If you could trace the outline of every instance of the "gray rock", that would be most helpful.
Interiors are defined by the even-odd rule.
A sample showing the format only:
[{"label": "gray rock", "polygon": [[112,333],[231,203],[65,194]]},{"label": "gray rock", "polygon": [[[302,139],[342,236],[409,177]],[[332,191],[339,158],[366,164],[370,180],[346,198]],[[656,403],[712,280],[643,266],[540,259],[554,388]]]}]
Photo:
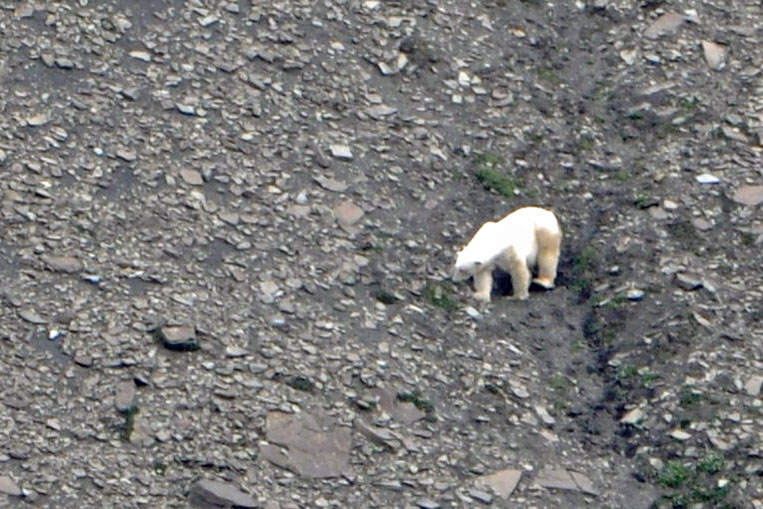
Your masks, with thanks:
[{"label": "gray rock", "polygon": [[119,383],[117,387],[114,399],[117,410],[122,413],[130,412],[135,406],[136,387],[134,381],[130,380]]},{"label": "gray rock", "polygon": [[17,497],[22,496],[23,492],[17,483],[13,479],[8,476],[0,475],[0,493],[11,496]]},{"label": "gray rock", "polygon": [[242,491],[233,484],[226,482],[205,479],[197,482],[190,488],[188,497],[191,504],[205,509],[212,508],[237,508],[246,509],[259,507],[258,502],[250,495]]},{"label": "gray rock", "polygon": [[485,504],[492,504],[494,498],[490,494],[484,491],[472,488],[468,490],[469,495],[476,500]]},{"label": "gray rock", "polygon": [[738,203],[750,206],[755,206],[763,203],[763,185],[746,185],[748,186],[743,186],[737,189],[732,196],[732,199]]},{"label": "gray rock", "polygon": [[349,200],[347,200],[334,207],[333,211],[340,226],[345,227],[350,227],[358,223],[365,213],[362,209]]},{"label": "gray rock", "polygon": [[35,310],[28,308],[22,309],[17,312],[21,318],[26,321],[30,323],[39,325],[48,323],[48,320],[42,318]]},{"label": "gray rock", "polygon": [[196,335],[196,331],[193,326],[183,325],[162,326],[158,331],[159,336],[163,344],[167,349],[177,351],[195,351],[200,348],[200,344]]},{"label": "gray rock", "polygon": [[291,470],[307,478],[325,478],[338,477],[349,470],[349,456],[351,445],[351,433],[349,428],[337,425],[333,419],[327,416],[308,414],[288,414],[280,412],[270,412],[266,418],[266,439],[273,444],[277,444],[286,448],[286,452],[275,446],[268,444],[261,448],[262,455],[274,464]]},{"label": "gray rock", "polygon": [[761,388],[763,384],[763,376],[759,375],[754,375],[749,379],[745,385],[745,390],[749,396],[757,397],[761,392]]},{"label": "gray rock", "polygon": [[440,509],[442,505],[431,499],[425,498],[423,499],[419,499],[416,503],[417,507],[424,509]]},{"label": "gray rock", "polygon": [[536,477],[536,483],[540,486],[547,488],[552,488],[576,491],[591,495],[598,495],[598,491],[594,489],[593,485],[589,478],[580,473],[565,469],[560,469],[546,468]]},{"label": "gray rock", "polygon": [[699,276],[692,274],[680,272],[675,274],[674,280],[674,284],[680,288],[688,291],[695,290],[702,288],[703,284],[702,280]]},{"label": "gray rock", "polygon": [[685,20],[685,16],[672,12],[667,12],[654,21],[644,32],[644,36],[651,39],[655,39],[665,35],[673,34],[679,26],[683,24]]},{"label": "gray rock", "polygon": [[489,474],[478,477],[476,481],[477,485],[490,488],[497,496],[504,499],[508,499],[516,488],[522,476],[522,470],[505,469]]},{"label": "gray rock", "polygon": [[198,186],[203,185],[203,180],[202,176],[200,172],[194,169],[181,169],[180,174],[183,181],[190,185],[194,186]]},{"label": "gray rock", "polygon": [[353,156],[352,152],[349,146],[344,144],[333,144],[329,146],[332,156],[338,159],[348,160],[352,160]]},{"label": "gray rock", "polygon": [[82,261],[74,257],[62,256],[44,255],[40,258],[45,262],[49,269],[56,272],[69,273],[74,273],[79,272],[84,269],[84,265]]}]

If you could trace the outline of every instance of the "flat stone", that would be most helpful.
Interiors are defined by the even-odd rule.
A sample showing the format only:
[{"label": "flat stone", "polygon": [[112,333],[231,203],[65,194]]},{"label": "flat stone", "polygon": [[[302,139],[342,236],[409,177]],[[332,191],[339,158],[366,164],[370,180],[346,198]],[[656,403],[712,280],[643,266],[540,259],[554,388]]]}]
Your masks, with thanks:
[{"label": "flat stone", "polygon": [[702,41],[702,46],[706,62],[710,68],[717,71],[724,68],[727,52],[726,47],[711,41]]},{"label": "flat stone", "polygon": [[350,200],[347,200],[334,207],[333,211],[338,223],[343,227],[347,227],[355,225],[364,215],[364,211]]},{"label": "flat stone", "polygon": [[11,496],[20,497],[23,493],[19,486],[13,479],[8,476],[2,475],[0,478],[0,493]]},{"label": "flat stone", "polygon": [[345,182],[331,178],[320,176],[318,176],[313,178],[322,188],[334,192],[341,193],[347,190],[348,186]]},{"label": "flat stone", "polygon": [[36,311],[26,308],[28,309],[23,309],[18,312],[19,316],[24,320],[30,323],[38,325],[48,323],[47,320],[38,315]]},{"label": "flat stone", "polygon": [[144,62],[150,62],[152,58],[151,59],[151,54],[145,51],[139,50],[134,50],[129,53],[130,57],[140,60]]},{"label": "flat stone", "polygon": [[763,376],[757,375],[753,375],[747,382],[744,387],[747,394],[751,396],[756,397],[761,393],[761,388],[763,384]]},{"label": "flat stone", "polygon": [[749,185],[738,188],[734,193],[732,199],[738,203],[750,206],[754,206],[763,203],[763,185]]},{"label": "flat stone", "polygon": [[620,423],[633,425],[637,424],[644,419],[644,413],[642,409],[637,407],[629,411],[620,419]]},{"label": "flat stone", "polygon": [[172,325],[159,328],[159,335],[163,344],[167,349],[177,351],[194,351],[199,349],[200,345],[196,336],[196,332],[194,326],[182,325]]},{"label": "flat stone", "polygon": [[417,507],[424,509],[438,509],[442,506],[435,501],[427,498],[419,499],[416,503]]},{"label": "flat stone", "polygon": [[243,357],[249,354],[249,351],[245,348],[238,347],[234,346],[227,346],[225,352],[226,357],[231,358],[238,358]]},{"label": "flat stone", "polygon": [[133,150],[126,148],[121,148],[116,151],[116,156],[121,159],[128,162],[134,162],[137,158],[137,153]]},{"label": "flat stone", "polygon": [[189,491],[189,502],[197,507],[208,508],[237,508],[246,509],[260,507],[255,498],[237,488],[234,484],[225,482],[204,479],[197,482],[193,485]]},{"label": "flat stone", "polygon": [[656,20],[644,31],[643,35],[648,38],[653,39],[666,35],[674,33],[679,26],[683,24],[686,18],[680,14],[672,12],[667,12],[661,16]]},{"label": "flat stone", "polygon": [[703,284],[702,280],[699,276],[687,273],[675,273],[674,283],[678,287],[688,291],[695,290],[702,288]]},{"label": "flat stone", "polygon": [[713,224],[708,221],[702,218],[695,218],[692,222],[696,229],[700,231],[707,231],[713,228]]},{"label": "flat stone", "polygon": [[41,114],[36,114],[31,116],[26,119],[28,125],[35,127],[42,126],[48,123],[49,119],[47,115]]},{"label": "flat stone", "polygon": [[194,169],[181,169],[180,174],[183,181],[190,185],[195,186],[199,186],[203,185],[203,180],[202,176],[200,172]]},{"label": "flat stone", "polygon": [[591,495],[598,496],[598,492],[594,488],[592,482],[585,475],[566,469],[551,469],[547,468],[542,471],[536,479],[536,483],[543,487],[576,491]]},{"label": "flat stone", "polygon": [[720,183],[720,179],[710,174],[701,174],[696,177],[696,181],[701,184],[716,184]]},{"label": "flat stone", "polygon": [[130,412],[135,406],[136,387],[134,381],[131,380],[122,382],[117,385],[115,396],[115,405],[118,411],[124,413]]},{"label": "flat stone", "polygon": [[338,159],[349,160],[353,160],[353,155],[349,146],[342,144],[333,144],[329,146],[332,156]]},{"label": "flat stone", "polygon": [[472,488],[468,490],[469,495],[476,500],[485,504],[492,504],[494,498],[489,493],[478,489]]},{"label": "flat stone", "polygon": [[676,429],[670,432],[670,436],[675,439],[681,441],[685,441],[691,438],[691,434],[681,429]]},{"label": "flat stone", "polygon": [[490,474],[481,476],[477,478],[476,483],[478,485],[490,488],[498,497],[505,499],[509,498],[518,484],[522,476],[522,470],[504,469]]},{"label": "flat stone", "polygon": [[84,269],[84,263],[75,257],[62,256],[44,255],[40,257],[44,263],[48,266],[49,270],[56,272],[68,273],[70,274],[79,272]]},{"label": "flat stone", "polygon": [[394,114],[398,111],[396,108],[387,106],[382,104],[373,106],[367,109],[366,112],[371,118],[375,120],[379,120],[383,118]]},{"label": "flat stone", "polygon": [[337,425],[333,419],[327,416],[308,414],[289,414],[275,411],[267,414],[265,434],[266,441],[286,447],[287,453],[269,443],[261,448],[261,452],[265,458],[277,465],[289,469],[307,478],[331,478],[340,476],[348,471],[351,443],[351,432],[349,428]]}]

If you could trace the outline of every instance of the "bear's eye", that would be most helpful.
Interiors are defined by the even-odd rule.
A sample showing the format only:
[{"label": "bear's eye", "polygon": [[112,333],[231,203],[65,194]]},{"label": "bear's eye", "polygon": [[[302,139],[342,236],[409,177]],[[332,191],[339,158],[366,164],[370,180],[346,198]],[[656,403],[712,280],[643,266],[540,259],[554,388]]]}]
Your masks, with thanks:
[{"label": "bear's eye", "polygon": [[484,263],[480,261],[476,261],[474,262],[476,266],[479,266],[483,264]]}]

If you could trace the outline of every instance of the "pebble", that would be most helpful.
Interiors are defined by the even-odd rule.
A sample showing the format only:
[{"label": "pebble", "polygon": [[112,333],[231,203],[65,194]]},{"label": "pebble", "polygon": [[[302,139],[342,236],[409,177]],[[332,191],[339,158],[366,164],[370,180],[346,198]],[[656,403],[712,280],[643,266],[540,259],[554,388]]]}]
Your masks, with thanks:
[{"label": "pebble", "polygon": [[338,159],[347,160],[353,160],[353,155],[351,150],[348,145],[340,144],[333,144],[329,146],[332,156]]},{"label": "pebble", "polygon": [[643,299],[645,294],[642,290],[637,289],[633,288],[634,289],[629,289],[626,294],[626,298],[629,300],[634,301],[639,301]]},{"label": "pebble", "polygon": [[676,429],[672,431],[671,430],[670,436],[676,440],[685,441],[691,438],[691,434],[681,429]]},{"label": "pebble", "polygon": [[720,179],[710,174],[702,174],[696,177],[696,181],[701,184],[716,184],[720,183]]},{"label": "pebble", "polygon": [[151,54],[145,51],[139,50],[134,50],[129,53],[130,57],[140,60],[144,62],[148,62],[152,61]]},{"label": "pebble", "polygon": [[420,499],[416,502],[418,508],[425,509],[440,509],[442,505],[431,499],[426,498]]}]

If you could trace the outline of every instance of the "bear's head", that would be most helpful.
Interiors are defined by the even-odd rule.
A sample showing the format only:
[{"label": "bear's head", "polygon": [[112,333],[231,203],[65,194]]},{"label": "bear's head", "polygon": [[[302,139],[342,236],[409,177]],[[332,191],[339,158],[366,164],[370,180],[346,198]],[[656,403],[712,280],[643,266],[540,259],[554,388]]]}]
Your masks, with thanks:
[{"label": "bear's head", "polygon": [[451,279],[455,282],[459,282],[467,279],[477,273],[484,262],[480,259],[477,259],[472,256],[476,253],[471,250],[465,248],[458,252],[453,272]]}]

